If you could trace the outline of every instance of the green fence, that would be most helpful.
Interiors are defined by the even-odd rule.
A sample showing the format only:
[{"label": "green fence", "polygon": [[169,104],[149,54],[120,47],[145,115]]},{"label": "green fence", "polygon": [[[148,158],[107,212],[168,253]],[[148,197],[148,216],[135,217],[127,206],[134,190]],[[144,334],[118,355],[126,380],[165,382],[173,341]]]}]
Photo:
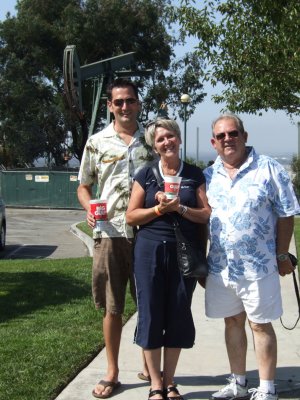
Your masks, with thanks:
[{"label": "green fence", "polygon": [[64,208],[82,208],[77,198],[78,176],[78,171],[62,171],[26,170],[18,171],[0,171],[0,186],[1,194],[7,206],[26,207]]}]

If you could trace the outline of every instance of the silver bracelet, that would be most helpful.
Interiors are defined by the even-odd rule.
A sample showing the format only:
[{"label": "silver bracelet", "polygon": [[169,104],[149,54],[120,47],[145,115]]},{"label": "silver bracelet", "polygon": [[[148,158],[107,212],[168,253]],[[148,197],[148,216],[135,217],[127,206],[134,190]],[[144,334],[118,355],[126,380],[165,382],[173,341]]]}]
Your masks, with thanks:
[{"label": "silver bracelet", "polygon": [[188,207],[184,205],[180,205],[181,209],[180,216],[182,216],[187,212],[188,208]]}]

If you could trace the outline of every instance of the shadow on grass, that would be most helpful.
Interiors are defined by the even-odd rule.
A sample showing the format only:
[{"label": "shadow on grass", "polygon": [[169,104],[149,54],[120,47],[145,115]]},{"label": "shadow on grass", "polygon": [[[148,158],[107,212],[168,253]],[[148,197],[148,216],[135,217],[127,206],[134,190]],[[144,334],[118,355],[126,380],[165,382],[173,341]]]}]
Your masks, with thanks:
[{"label": "shadow on grass", "polygon": [[90,285],[78,280],[54,273],[40,272],[14,272],[16,273],[1,272],[0,285],[0,323],[13,319],[25,314],[29,314],[39,309],[49,306],[54,306],[70,302],[90,295],[91,290]]}]

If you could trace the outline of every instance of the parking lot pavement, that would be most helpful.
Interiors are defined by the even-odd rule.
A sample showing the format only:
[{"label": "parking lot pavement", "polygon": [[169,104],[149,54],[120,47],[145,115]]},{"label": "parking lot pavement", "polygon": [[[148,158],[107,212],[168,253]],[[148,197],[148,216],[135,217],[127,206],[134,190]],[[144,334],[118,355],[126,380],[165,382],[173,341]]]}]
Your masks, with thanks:
[{"label": "parking lot pavement", "polygon": [[7,227],[6,246],[6,250],[0,253],[0,258],[5,259],[67,258],[74,257],[82,257],[89,256],[89,251],[85,243],[72,233],[71,227],[86,219],[86,214],[84,210],[66,210],[32,209],[6,208]]}]

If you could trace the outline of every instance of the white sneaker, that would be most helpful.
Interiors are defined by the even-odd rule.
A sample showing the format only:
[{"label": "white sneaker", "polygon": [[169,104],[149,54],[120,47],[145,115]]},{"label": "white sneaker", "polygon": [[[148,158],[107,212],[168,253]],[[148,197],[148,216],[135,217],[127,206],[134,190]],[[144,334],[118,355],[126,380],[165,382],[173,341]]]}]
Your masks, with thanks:
[{"label": "white sneaker", "polygon": [[252,388],[254,389],[249,389],[249,393],[252,393],[251,398],[250,400],[278,400],[278,395],[276,392],[275,394],[267,393],[260,391],[260,388]]},{"label": "white sneaker", "polygon": [[217,400],[222,399],[227,400],[240,399],[240,400],[249,398],[248,390],[247,381],[245,386],[239,385],[236,380],[236,379],[231,376],[231,377],[227,378],[229,384],[217,392],[213,393],[212,395],[212,399],[216,399]]}]

